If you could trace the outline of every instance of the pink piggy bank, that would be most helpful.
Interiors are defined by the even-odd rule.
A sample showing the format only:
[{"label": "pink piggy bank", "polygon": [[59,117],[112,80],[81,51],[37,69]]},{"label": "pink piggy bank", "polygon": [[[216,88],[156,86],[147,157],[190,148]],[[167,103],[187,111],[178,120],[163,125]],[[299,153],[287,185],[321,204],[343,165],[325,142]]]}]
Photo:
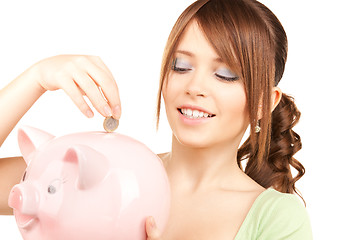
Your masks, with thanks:
[{"label": "pink piggy bank", "polygon": [[166,224],[169,212],[170,202],[170,191],[167,176],[160,159],[143,144],[129,137],[116,133],[92,132],[76,133],[57,138],[43,131],[33,128],[27,127],[19,130],[18,136],[20,149],[28,166],[21,183],[14,186],[9,196],[9,206],[13,208],[16,221],[24,240],[146,240],[145,218],[153,215],[159,228],[163,230]]}]

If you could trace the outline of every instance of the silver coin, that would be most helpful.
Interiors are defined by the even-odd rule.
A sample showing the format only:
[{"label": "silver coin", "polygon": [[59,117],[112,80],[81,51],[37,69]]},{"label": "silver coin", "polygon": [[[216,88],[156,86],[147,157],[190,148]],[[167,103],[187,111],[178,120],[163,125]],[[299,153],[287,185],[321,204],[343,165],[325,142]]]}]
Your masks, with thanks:
[{"label": "silver coin", "polygon": [[119,120],[115,119],[112,117],[106,117],[104,121],[103,126],[106,132],[112,132],[116,130],[119,124]]}]

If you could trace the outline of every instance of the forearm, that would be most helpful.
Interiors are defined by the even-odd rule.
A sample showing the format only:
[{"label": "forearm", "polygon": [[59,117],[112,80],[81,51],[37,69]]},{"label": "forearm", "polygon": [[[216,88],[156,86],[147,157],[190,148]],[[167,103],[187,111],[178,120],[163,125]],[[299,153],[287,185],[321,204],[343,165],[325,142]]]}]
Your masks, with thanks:
[{"label": "forearm", "polygon": [[14,185],[20,182],[26,167],[26,164],[22,157],[15,157],[9,158],[0,159],[0,170],[1,174],[0,175],[0,215],[7,215],[12,214],[12,209],[8,205],[8,198],[10,191]]},{"label": "forearm", "polygon": [[22,117],[45,91],[38,83],[35,79],[39,77],[39,75],[34,68],[29,68],[17,78],[11,82],[4,88],[0,90],[0,147],[13,129]]}]

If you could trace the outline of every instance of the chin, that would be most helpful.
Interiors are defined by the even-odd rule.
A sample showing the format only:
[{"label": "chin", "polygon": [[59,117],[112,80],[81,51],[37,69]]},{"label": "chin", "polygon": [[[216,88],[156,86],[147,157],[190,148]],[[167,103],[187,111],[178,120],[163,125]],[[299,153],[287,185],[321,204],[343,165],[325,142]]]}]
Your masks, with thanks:
[{"label": "chin", "polygon": [[192,148],[197,148],[201,149],[204,148],[208,148],[214,145],[215,143],[212,141],[210,140],[214,140],[214,137],[204,136],[199,137],[199,134],[193,133],[191,134],[174,134],[173,139],[173,141],[175,141],[179,143],[181,145],[185,147]]}]

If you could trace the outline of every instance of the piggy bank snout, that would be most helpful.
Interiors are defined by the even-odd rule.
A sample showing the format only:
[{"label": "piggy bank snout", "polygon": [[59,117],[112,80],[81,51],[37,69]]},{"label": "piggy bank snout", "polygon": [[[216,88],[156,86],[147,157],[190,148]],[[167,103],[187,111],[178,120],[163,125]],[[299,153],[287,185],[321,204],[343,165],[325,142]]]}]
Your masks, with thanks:
[{"label": "piggy bank snout", "polygon": [[40,200],[38,192],[34,186],[28,185],[24,186],[23,184],[18,184],[13,187],[10,193],[8,201],[8,205],[12,208],[18,211],[23,214],[30,215],[28,216],[33,216],[37,214],[37,210],[39,205],[39,200]]}]

